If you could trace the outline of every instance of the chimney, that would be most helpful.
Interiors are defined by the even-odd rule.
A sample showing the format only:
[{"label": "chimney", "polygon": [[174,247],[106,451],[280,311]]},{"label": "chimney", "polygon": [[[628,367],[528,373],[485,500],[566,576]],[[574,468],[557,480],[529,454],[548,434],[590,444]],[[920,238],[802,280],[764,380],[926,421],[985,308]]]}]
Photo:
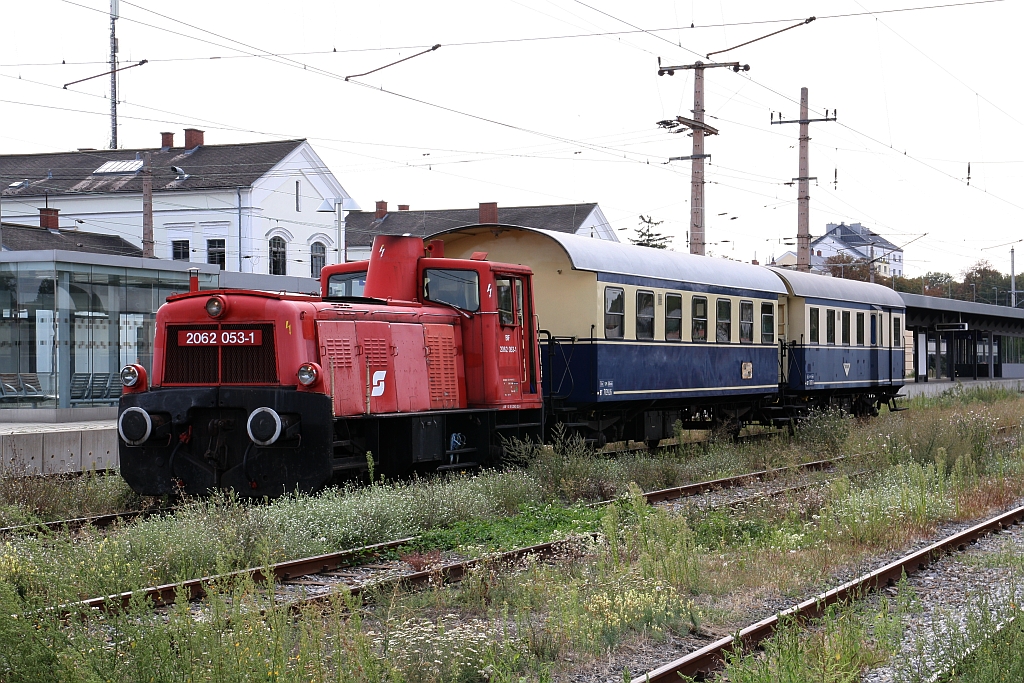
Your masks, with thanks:
[{"label": "chimney", "polygon": [[184,130],[185,138],[184,149],[192,149],[196,147],[204,145],[204,131],[192,128],[189,128]]},{"label": "chimney", "polygon": [[409,205],[407,204],[399,204],[398,206],[398,210],[401,211],[409,211]]},{"label": "chimney", "polygon": [[498,211],[496,202],[491,202],[487,203],[479,203],[479,224],[498,224]]},{"label": "chimney", "polygon": [[752,259],[751,264],[754,265],[759,265],[759,261],[755,258],[756,259]]},{"label": "chimney", "polygon": [[387,203],[386,201],[376,201],[376,210],[375,217],[378,219],[384,218],[388,212]]},{"label": "chimney", "polygon": [[161,132],[161,147],[165,149],[173,148],[174,132]]},{"label": "chimney", "polygon": [[40,208],[40,227],[45,229],[56,230],[59,228],[59,209],[55,208]]}]

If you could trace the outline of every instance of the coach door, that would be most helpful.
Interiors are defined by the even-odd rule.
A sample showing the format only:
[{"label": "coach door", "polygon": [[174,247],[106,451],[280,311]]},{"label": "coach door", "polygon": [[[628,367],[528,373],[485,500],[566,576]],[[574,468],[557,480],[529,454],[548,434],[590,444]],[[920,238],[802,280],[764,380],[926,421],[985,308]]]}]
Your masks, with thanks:
[{"label": "coach door", "polygon": [[529,381],[525,343],[523,307],[524,293],[524,285],[522,276],[495,274],[498,323],[498,367],[500,386],[500,400],[518,402],[521,398],[524,385],[529,392]]}]

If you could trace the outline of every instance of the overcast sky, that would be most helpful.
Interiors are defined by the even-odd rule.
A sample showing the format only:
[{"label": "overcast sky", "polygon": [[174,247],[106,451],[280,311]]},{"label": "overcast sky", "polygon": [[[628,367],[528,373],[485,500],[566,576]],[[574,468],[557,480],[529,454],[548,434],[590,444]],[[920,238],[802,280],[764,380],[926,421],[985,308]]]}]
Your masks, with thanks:
[{"label": "overcast sky", "polygon": [[[722,133],[708,139],[706,233],[709,253],[764,262],[790,248],[797,226],[796,188],[798,125],[769,125],[772,112],[797,119],[800,87],[808,87],[814,116],[836,108],[839,122],[811,125],[811,233],[819,236],[828,222],[862,222],[905,249],[907,276],[935,269],[958,273],[983,257],[1008,273],[1010,242],[1024,237],[1024,93],[1020,64],[1024,1],[1007,0],[898,12],[944,0],[781,2],[687,0],[635,3],[600,0],[498,0],[462,2],[197,1],[120,3],[120,63],[150,62],[120,74],[119,147],[158,146],[160,131],[204,128],[207,144],[306,137],[345,187],[366,210],[378,199],[419,209],[470,207],[489,200],[505,206],[597,201],[623,241],[632,235],[640,214],[650,215],[684,252],[689,221],[690,162],[665,163],[670,156],[690,155],[691,138],[663,132],[656,121],[691,113],[694,84],[689,71],[658,78],[657,63],[684,64],[817,15],[819,20],[714,58],[751,65],[748,73],[706,70],[706,119]],[[8,0],[3,6],[4,38],[0,42],[0,153],[48,152],[109,145],[108,78],[99,78],[62,90],[64,83],[103,72],[109,49],[109,0]],[[344,76],[374,69],[437,44],[441,49],[346,83]]]}]

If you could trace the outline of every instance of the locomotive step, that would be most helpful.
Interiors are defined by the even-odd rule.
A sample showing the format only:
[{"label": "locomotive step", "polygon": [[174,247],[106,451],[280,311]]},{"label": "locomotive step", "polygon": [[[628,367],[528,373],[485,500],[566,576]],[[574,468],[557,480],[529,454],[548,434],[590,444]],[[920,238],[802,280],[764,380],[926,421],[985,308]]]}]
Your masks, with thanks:
[{"label": "locomotive step", "polygon": [[332,445],[335,447],[346,447],[352,444],[352,440],[340,440],[338,441],[334,441]]},{"label": "locomotive step", "polygon": [[332,463],[332,471],[337,472],[346,470],[361,469],[367,469],[367,462],[365,457],[351,457],[347,458],[334,459]]},{"label": "locomotive step", "polygon": [[445,453],[447,455],[461,454],[466,453],[477,452],[478,449],[474,447],[466,447],[466,448],[446,450]]},{"label": "locomotive step", "polygon": [[499,424],[494,426],[495,429],[510,429],[528,427],[533,427],[542,426],[542,422],[523,422],[525,423],[511,424]]}]

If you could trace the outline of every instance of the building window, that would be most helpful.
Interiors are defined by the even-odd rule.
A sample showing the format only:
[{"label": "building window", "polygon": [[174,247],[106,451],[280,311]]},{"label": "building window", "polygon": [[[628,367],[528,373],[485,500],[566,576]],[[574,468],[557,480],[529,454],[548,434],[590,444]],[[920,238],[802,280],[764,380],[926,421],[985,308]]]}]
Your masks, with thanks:
[{"label": "building window", "polygon": [[624,291],[622,288],[610,287],[605,287],[605,337],[612,339],[620,339],[624,338]]},{"label": "building window", "polygon": [[311,246],[311,254],[310,258],[311,268],[311,277],[319,279],[321,270],[326,264],[326,246],[320,242],[314,242]]},{"label": "building window", "polygon": [[851,333],[850,311],[842,311],[841,316],[841,333],[842,335],[841,339],[843,345],[850,345]]},{"label": "building window", "polygon": [[300,194],[301,185],[299,180],[295,180],[295,212],[301,212]]},{"label": "building window", "polygon": [[190,255],[189,240],[176,240],[172,242],[172,260],[189,261],[190,259]]},{"label": "building window", "polygon": [[903,341],[901,335],[901,325],[899,317],[893,317],[893,327],[892,346],[898,348],[903,348]]},{"label": "building window", "polygon": [[207,242],[207,263],[211,264],[215,264],[219,266],[220,270],[224,270],[226,266],[226,241],[223,239],[209,239]]},{"label": "building window", "polygon": [[808,344],[818,344],[820,339],[819,322],[819,309],[815,307],[811,307],[809,310],[809,323]]},{"label": "building window", "polygon": [[865,328],[864,313],[858,312],[856,315],[856,342],[858,346],[863,346],[865,342]]},{"label": "building window", "polygon": [[270,259],[269,270],[270,274],[275,275],[286,275],[286,244],[283,238],[279,237],[274,237],[270,239],[269,248],[269,255]]},{"label": "building window", "polygon": [[830,345],[835,345],[836,341],[836,318],[834,310],[830,309],[826,311],[826,343]]},{"label": "building window", "polygon": [[703,342],[707,341],[707,297],[693,297],[692,302],[692,331],[691,340],[695,342]]},{"label": "building window", "polygon": [[654,293],[650,291],[638,290],[636,296],[636,339],[654,339]]},{"label": "building window", "polygon": [[740,301],[740,343],[753,343],[754,332],[753,321],[754,316],[753,311],[754,309],[753,302],[747,301]]},{"label": "building window", "polygon": [[665,301],[666,308],[665,313],[665,339],[668,341],[681,341],[682,307],[682,296],[678,294],[666,294]]},{"label": "building window", "polygon": [[774,306],[770,303],[761,303],[761,331],[762,344],[774,344]]},{"label": "building window", "polygon": [[720,343],[727,343],[731,342],[731,300],[727,299],[717,299],[717,312],[716,341]]}]

